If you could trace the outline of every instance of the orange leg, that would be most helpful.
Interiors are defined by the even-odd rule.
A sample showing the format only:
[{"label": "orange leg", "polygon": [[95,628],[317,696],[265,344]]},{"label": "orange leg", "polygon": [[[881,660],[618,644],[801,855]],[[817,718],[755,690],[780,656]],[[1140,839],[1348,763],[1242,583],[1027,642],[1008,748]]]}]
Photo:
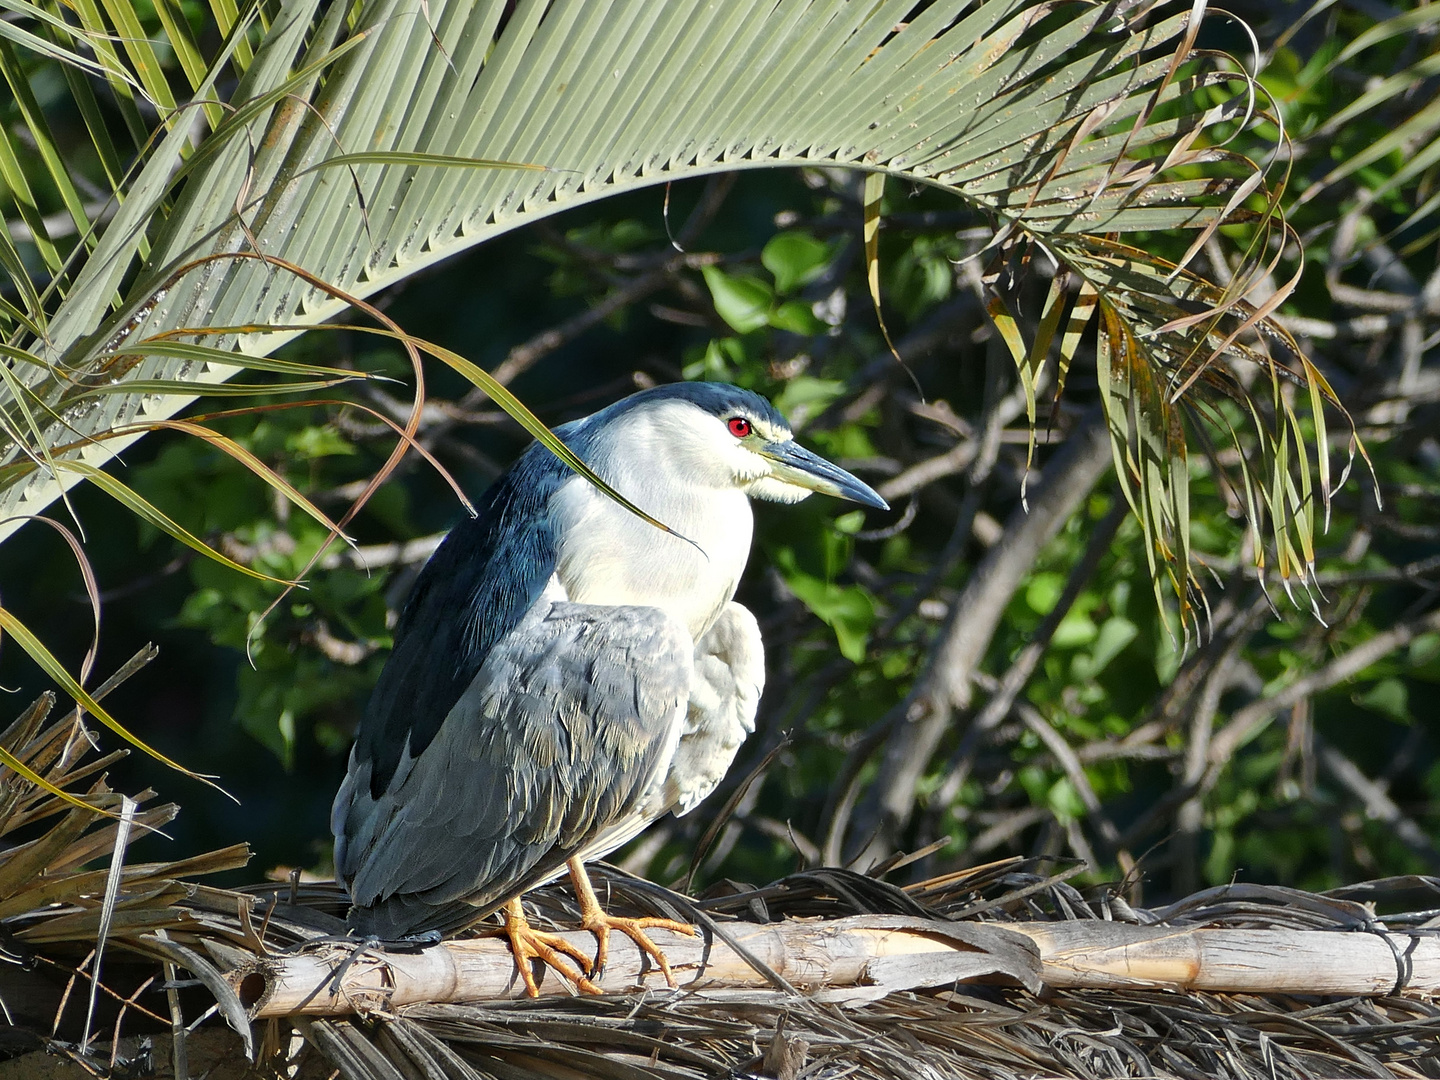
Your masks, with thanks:
[{"label": "orange leg", "polygon": [[[531,927],[524,914],[521,899],[517,897],[505,905],[503,912],[505,923],[502,933],[506,937],[529,996],[535,998],[539,996],[539,989],[533,973],[531,961],[538,958],[560,976],[570,982],[582,993],[600,994],[600,990],[585,976],[597,970],[589,966],[589,960],[583,952],[560,935],[538,931]],[[562,956],[574,962],[579,971],[572,971]]]},{"label": "orange leg", "polygon": [[598,945],[594,964],[589,973],[596,976],[604,969],[608,955],[609,932],[616,929],[629,937],[641,950],[655,961],[670,987],[674,988],[676,983],[667,959],[644,931],[648,929],[663,929],[692,936],[696,933],[695,927],[689,924],[661,918],[628,918],[609,915],[601,906],[582,863],[573,857],[567,864],[581,909],[583,927],[596,935]]}]

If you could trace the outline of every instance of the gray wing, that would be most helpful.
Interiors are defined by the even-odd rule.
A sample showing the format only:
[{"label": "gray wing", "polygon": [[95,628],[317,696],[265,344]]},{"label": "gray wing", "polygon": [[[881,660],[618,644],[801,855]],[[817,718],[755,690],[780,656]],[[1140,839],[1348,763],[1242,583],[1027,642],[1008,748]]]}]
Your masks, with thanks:
[{"label": "gray wing", "polygon": [[337,874],[347,884],[356,907],[351,923],[386,937],[416,932],[439,922],[436,910],[461,900],[478,908],[474,918],[556,874],[567,859],[623,821],[669,764],[682,728],[693,668],[693,643],[684,627],[655,608],[542,602],[497,646],[418,759],[404,754],[393,778],[378,798],[371,796],[369,763],[353,760],[333,808]]}]

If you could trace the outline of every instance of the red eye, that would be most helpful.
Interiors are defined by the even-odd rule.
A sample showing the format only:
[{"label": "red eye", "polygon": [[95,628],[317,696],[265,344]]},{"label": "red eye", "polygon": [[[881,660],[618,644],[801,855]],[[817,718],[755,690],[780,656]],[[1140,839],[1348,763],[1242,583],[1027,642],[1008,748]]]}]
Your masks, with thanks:
[{"label": "red eye", "polygon": [[727,426],[729,431],[734,437],[742,439],[748,436],[752,433],[752,427],[750,421],[744,417],[740,416],[730,418],[727,422]]}]

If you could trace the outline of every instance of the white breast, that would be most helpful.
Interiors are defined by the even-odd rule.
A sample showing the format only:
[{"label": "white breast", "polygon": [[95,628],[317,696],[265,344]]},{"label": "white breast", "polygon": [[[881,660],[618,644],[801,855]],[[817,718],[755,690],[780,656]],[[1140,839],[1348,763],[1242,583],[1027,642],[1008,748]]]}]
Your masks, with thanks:
[{"label": "white breast", "polygon": [[711,793],[727,773],[740,746],[755,727],[755,719],[765,680],[763,645],[758,625],[753,615],[740,604],[728,603],[708,633],[695,644],[695,668],[682,735],[665,777],[663,802],[679,816],[686,814]]}]

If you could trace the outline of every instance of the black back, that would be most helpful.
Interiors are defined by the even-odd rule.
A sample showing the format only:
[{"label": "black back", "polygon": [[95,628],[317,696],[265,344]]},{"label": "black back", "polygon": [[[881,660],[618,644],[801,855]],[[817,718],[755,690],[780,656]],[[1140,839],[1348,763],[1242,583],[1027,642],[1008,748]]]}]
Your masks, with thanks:
[{"label": "black back", "polygon": [[536,443],[478,500],[476,518],[457,524],[424,567],[398,621],[392,653],[371,696],[355,743],[356,762],[371,762],[371,795],[378,800],[395,774],[408,740],[411,757],[418,757],[436,736],[442,722],[473,680],[493,645],[511,630],[538,598],[555,567],[555,543],[546,512],[550,497],[571,473],[549,450]]}]

